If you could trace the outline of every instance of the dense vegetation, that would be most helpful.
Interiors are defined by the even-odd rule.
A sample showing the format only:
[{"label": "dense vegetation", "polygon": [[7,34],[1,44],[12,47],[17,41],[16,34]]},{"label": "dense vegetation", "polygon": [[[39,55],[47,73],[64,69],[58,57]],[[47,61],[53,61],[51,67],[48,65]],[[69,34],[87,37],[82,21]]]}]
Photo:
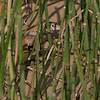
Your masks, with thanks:
[{"label": "dense vegetation", "polygon": [[[41,0],[0,0],[0,100],[59,100],[100,100],[100,0]],[[51,1],[51,5],[55,4],[59,2],[63,2],[62,13],[60,16],[59,21],[52,21],[49,15],[50,8],[48,7]]]}]

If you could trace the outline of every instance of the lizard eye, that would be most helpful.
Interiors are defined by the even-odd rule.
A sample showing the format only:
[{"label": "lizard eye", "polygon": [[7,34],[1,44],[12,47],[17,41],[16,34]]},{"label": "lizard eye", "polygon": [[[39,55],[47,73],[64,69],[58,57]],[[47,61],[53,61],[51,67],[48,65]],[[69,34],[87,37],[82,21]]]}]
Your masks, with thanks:
[{"label": "lizard eye", "polygon": [[51,29],[54,30],[55,30],[56,26],[55,24],[51,24]]},{"label": "lizard eye", "polygon": [[54,27],[54,24],[52,24],[51,27]]}]

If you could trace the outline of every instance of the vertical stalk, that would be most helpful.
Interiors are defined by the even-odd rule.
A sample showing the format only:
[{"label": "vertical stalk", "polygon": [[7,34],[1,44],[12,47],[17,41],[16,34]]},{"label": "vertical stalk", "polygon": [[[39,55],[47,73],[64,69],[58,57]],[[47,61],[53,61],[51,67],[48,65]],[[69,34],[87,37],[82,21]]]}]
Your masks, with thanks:
[{"label": "vertical stalk", "polygon": [[39,69],[39,56],[40,46],[40,42],[39,37],[42,32],[42,15],[43,11],[41,10],[43,10],[42,5],[42,0],[39,1],[39,6],[38,19],[38,32],[36,36],[36,42],[35,40],[36,46],[35,45],[36,55],[36,91],[35,89],[36,94],[35,99],[38,100],[40,99],[40,93],[39,80],[38,67]]},{"label": "vertical stalk", "polygon": [[24,72],[23,59],[23,48],[22,41],[23,37],[22,24],[23,26],[22,21],[22,17],[21,13],[22,13],[21,7],[22,5],[22,1],[18,1],[20,0],[16,1],[16,19],[15,28],[17,29],[15,29],[18,33],[18,64],[17,69],[19,73],[20,77],[19,76],[20,82],[18,83],[19,87],[16,87],[20,89],[19,91],[20,91],[21,100],[26,100],[25,93],[25,81]]},{"label": "vertical stalk", "polygon": [[3,90],[4,80],[4,74],[3,76],[4,70],[4,64],[5,60],[4,57],[5,53],[4,50],[5,52],[4,43],[4,30],[5,24],[4,23],[5,11],[5,7],[4,6],[6,5],[4,1],[0,1],[0,7],[1,5],[0,10],[1,10],[0,13],[0,46],[1,44],[0,49],[1,54],[0,65],[0,78],[1,76],[0,81],[0,96],[4,95],[3,94]]},{"label": "vertical stalk", "polygon": [[64,33],[64,50],[63,61],[64,75],[63,77],[64,79],[63,94],[63,100],[70,100],[71,99],[71,95],[70,80],[70,49],[69,42],[70,44],[69,39],[69,33],[70,35],[69,30],[69,2],[70,4],[69,0],[64,0],[64,6],[65,10],[64,17],[65,17],[66,29]]}]

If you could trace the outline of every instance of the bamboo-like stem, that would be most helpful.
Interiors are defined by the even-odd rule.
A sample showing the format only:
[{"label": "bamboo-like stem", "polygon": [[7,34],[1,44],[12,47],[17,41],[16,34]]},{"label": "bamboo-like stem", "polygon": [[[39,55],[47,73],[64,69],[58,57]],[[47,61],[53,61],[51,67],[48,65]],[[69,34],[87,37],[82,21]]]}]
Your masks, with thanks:
[{"label": "bamboo-like stem", "polygon": [[70,53],[69,38],[70,38],[69,35],[70,37],[69,33],[70,35],[69,30],[69,19],[70,17],[69,12],[70,10],[69,9],[70,1],[66,0],[64,1],[65,7],[64,5],[65,11],[65,16],[64,14],[65,18],[66,27],[65,31],[64,36],[64,56],[63,54],[64,58],[63,56],[63,62],[64,74],[63,79],[64,77],[64,94],[63,92],[64,95],[63,100],[70,100],[71,98],[71,94],[70,79]]}]

